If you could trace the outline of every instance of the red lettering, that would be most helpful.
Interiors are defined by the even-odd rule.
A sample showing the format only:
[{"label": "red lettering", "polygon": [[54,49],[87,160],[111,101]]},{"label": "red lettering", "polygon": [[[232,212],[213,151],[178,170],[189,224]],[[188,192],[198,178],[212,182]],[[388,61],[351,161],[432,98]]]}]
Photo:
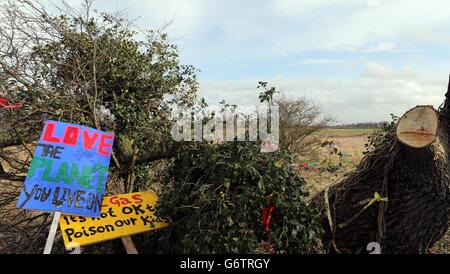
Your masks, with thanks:
[{"label": "red lettering", "polygon": [[123,206],[124,205],[132,203],[131,202],[130,200],[129,202],[129,200],[125,198],[121,198],[120,200]]},{"label": "red lettering", "polygon": [[104,141],[109,140],[113,140],[113,136],[111,135],[109,135],[103,134],[101,137],[100,143],[98,148],[98,152],[103,155],[108,156],[111,154],[111,151],[106,151],[103,149],[108,148],[112,149],[112,144],[109,144]]},{"label": "red lettering", "polygon": [[89,136],[89,134],[88,130],[84,129],[83,130],[83,145],[85,149],[89,149],[89,150],[93,148],[98,138],[98,132],[94,131],[92,135],[93,136]]},{"label": "red lettering", "polygon": [[79,133],[79,128],[77,127],[71,126],[67,126],[65,130],[64,137],[62,141],[64,144],[73,146],[77,144],[78,137]]},{"label": "red lettering", "polygon": [[132,195],[132,197],[135,201],[137,203],[142,203],[143,201],[141,194],[136,194]]},{"label": "red lettering", "polygon": [[56,123],[52,122],[47,122],[47,125],[43,135],[43,141],[45,141],[55,143],[59,143],[60,141],[60,139],[54,136],[56,125]]},{"label": "red lettering", "polygon": [[110,198],[110,203],[116,205],[120,207],[120,201],[116,199],[119,197],[116,196],[114,196]]},{"label": "red lettering", "polygon": [[132,203],[131,201],[126,198],[119,198],[118,196],[114,196],[110,198],[110,203],[116,205],[120,207],[122,205],[124,205]]},{"label": "red lettering", "polygon": [[66,145],[74,146],[78,144],[79,139],[80,137],[84,149],[89,150],[93,150],[98,142],[97,152],[102,155],[107,156],[111,155],[112,151],[113,143],[109,141],[114,140],[114,135],[110,134],[102,134],[96,131],[92,131],[92,133],[87,129],[77,126],[71,126],[69,125],[65,126],[63,136],[61,137],[56,137],[55,135],[57,124],[56,122],[50,122],[48,121],[43,132],[42,139],[44,141],[57,144],[62,143]]}]

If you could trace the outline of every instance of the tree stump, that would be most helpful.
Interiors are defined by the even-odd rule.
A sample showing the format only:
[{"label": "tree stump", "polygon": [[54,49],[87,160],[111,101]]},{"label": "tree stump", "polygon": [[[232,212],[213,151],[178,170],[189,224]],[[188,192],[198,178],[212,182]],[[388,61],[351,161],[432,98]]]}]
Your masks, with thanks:
[{"label": "tree stump", "polygon": [[[382,253],[406,254],[411,253],[426,253],[446,232],[450,225],[449,151],[450,117],[450,84],[444,105],[438,112],[429,106],[418,106],[405,113],[398,123],[396,129],[386,133],[383,140],[363,158],[359,166],[327,189],[316,195],[312,201],[322,209],[322,224],[325,231],[323,242],[326,248],[332,253],[369,253],[366,249],[370,242],[380,243]],[[437,135],[444,149],[444,153],[436,144]]]},{"label": "tree stump", "polygon": [[396,128],[396,134],[399,141],[404,144],[414,148],[421,148],[431,144],[436,140],[437,136],[437,131],[439,122],[438,113],[432,106],[416,106],[410,110],[405,113],[400,119]]}]

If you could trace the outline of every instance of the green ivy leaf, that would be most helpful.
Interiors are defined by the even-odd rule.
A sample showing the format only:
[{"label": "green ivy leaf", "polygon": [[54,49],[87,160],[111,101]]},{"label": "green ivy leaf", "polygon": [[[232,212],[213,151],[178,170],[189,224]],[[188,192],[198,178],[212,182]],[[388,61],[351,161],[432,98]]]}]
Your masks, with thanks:
[{"label": "green ivy leaf", "polygon": [[234,222],[231,216],[230,215],[227,219],[228,226],[230,226],[234,225]]},{"label": "green ivy leaf", "polygon": [[277,168],[281,168],[283,165],[283,161],[281,160],[279,160],[274,163],[274,164]]}]

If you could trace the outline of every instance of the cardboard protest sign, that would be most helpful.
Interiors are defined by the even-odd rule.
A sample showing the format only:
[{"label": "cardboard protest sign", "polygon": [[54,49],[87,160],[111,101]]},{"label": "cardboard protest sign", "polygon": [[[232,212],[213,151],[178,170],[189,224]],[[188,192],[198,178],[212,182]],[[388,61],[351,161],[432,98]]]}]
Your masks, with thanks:
[{"label": "cardboard protest sign", "polygon": [[21,193],[17,204],[17,208],[22,208],[46,211],[59,211],[77,215],[97,217],[101,214],[102,198],[106,183],[114,136],[109,133],[83,126],[49,120],[45,124],[44,129],[41,135]]},{"label": "cardboard protest sign", "polygon": [[66,248],[77,244],[80,246],[92,244],[117,238],[167,227],[169,224],[169,219],[158,216],[155,210],[155,206],[157,202],[157,196],[152,192],[139,192],[105,197],[103,201],[102,209],[100,218],[93,218],[77,216],[63,215],[60,220],[60,226]]}]

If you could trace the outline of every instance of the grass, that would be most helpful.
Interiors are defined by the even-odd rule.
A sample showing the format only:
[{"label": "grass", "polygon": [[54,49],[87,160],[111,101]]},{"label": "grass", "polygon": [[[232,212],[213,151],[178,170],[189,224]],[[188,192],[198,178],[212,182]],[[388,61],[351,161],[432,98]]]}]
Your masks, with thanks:
[{"label": "grass", "polygon": [[313,154],[303,157],[299,157],[299,162],[309,161],[321,163],[325,159],[331,159],[334,164],[338,166],[341,161],[341,167],[337,170],[333,172],[320,172],[316,170],[301,170],[301,176],[305,178],[308,183],[308,187],[312,194],[322,191],[336,181],[347,172],[349,172],[357,166],[363,157],[364,145],[367,141],[367,134],[355,134],[356,130],[347,131],[347,135],[344,135],[345,131],[339,130],[341,134],[332,136],[328,134],[318,135],[320,142],[327,141],[332,141],[335,148],[343,155],[341,160],[335,153],[332,157],[329,149],[325,147],[320,148]]}]

